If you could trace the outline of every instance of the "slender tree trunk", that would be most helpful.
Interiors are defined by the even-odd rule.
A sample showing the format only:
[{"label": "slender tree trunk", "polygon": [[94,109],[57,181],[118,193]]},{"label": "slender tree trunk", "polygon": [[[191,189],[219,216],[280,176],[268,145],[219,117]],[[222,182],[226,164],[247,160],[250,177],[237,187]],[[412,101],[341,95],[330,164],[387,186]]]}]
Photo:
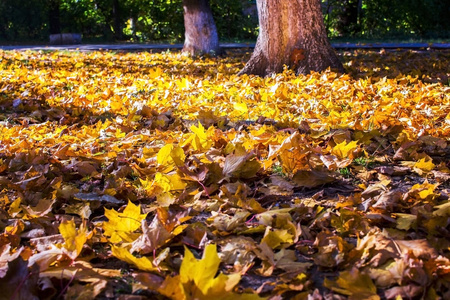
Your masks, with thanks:
[{"label": "slender tree trunk", "polygon": [[359,4],[359,0],[345,0],[340,2],[342,3],[336,8],[340,10],[338,17],[337,29],[340,34],[345,35],[350,35],[358,31],[358,22]]},{"label": "slender tree trunk", "polygon": [[284,65],[299,73],[305,74],[311,71],[321,71],[330,67],[339,71],[344,71],[343,67],[330,43],[327,37],[319,0],[257,0],[257,5],[260,31],[253,54],[240,74],[253,74],[261,76],[265,76],[283,71]]},{"label": "slender tree trunk", "polygon": [[60,18],[60,0],[50,0],[49,3],[48,15],[49,17],[49,30],[50,34],[57,34],[61,33]]},{"label": "slender tree trunk", "polygon": [[222,51],[219,45],[219,41],[216,27],[208,0],[183,0],[185,35],[185,39],[183,51],[192,55],[212,54],[216,55],[221,54]]},{"label": "slender tree trunk", "polygon": [[116,40],[121,40],[123,37],[123,32],[121,20],[120,9],[120,5],[119,0],[114,0],[113,3],[112,12],[113,20],[114,36]]}]

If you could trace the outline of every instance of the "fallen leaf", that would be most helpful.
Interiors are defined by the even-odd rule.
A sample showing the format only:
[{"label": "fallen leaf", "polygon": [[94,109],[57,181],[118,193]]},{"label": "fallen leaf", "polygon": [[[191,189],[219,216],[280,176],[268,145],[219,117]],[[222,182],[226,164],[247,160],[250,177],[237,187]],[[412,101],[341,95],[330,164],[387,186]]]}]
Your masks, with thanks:
[{"label": "fallen leaf", "polygon": [[428,173],[432,171],[435,167],[435,166],[432,161],[432,159],[428,157],[429,158],[423,158],[416,162],[413,167],[415,172],[416,172],[420,175]]},{"label": "fallen leaf", "polygon": [[300,171],[296,172],[292,178],[292,180],[296,185],[298,187],[304,187],[311,188],[326,184],[335,181],[335,179],[332,175],[332,173],[312,170],[310,171]]},{"label": "fallen leaf", "polygon": [[355,268],[349,271],[340,272],[338,279],[336,281],[332,281],[326,278],[324,284],[328,288],[339,293],[349,296],[349,299],[365,299],[376,300],[381,299],[377,294],[377,290],[372,280],[367,274],[361,273]]},{"label": "fallen leaf", "polygon": [[105,231],[105,235],[110,237],[109,239],[111,243],[118,243],[122,241],[132,242],[140,235],[134,232],[141,226],[141,222],[148,214],[141,214],[141,210],[140,205],[136,206],[132,202],[128,202],[128,204],[122,213],[120,213],[112,209],[105,209],[105,216],[108,218],[108,222],[103,222],[102,226]]},{"label": "fallen leaf", "polygon": [[78,256],[79,256],[88,238],[86,229],[82,223],[79,229],[76,229],[75,223],[73,219],[69,221],[62,221],[59,227],[59,230],[65,241],[64,245],[63,245],[65,249],[69,251],[68,254],[73,260]]},{"label": "fallen leaf", "polygon": [[223,169],[223,174],[225,177],[248,178],[254,177],[261,167],[259,162],[253,159],[254,155],[253,153],[248,153],[243,149],[239,149],[233,154],[231,154],[226,157]]},{"label": "fallen leaf", "polygon": [[111,248],[112,254],[117,258],[135,266],[141,270],[151,272],[159,272],[158,268],[154,266],[152,262],[149,258],[144,256],[139,258],[134,256],[130,251],[125,248],[120,246],[116,246],[112,245]]},{"label": "fallen leaf", "polygon": [[1,298],[5,299],[34,300],[39,300],[38,293],[38,289],[39,269],[38,265],[34,264],[28,267],[28,263],[20,257],[8,262],[8,269],[5,275],[0,278],[0,289],[2,292]]},{"label": "fallen leaf", "polygon": [[209,299],[213,297],[216,299],[261,299],[257,294],[240,294],[232,293],[232,289],[237,285],[241,278],[240,273],[235,273],[228,275],[220,274],[216,276],[220,262],[215,245],[210,244],[205,248],[202,259],[197,260],[189,250],[185,247],[185,256],[180,268],[180,275],[173,277],[168,277],[164,282],[159,290],[162,294],[173,299]]}]

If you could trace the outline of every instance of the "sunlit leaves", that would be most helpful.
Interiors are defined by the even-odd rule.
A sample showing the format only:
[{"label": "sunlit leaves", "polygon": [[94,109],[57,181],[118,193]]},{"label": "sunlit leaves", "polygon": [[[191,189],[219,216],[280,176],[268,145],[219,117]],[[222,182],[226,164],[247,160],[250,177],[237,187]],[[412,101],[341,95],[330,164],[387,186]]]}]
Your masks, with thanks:
[{"label": "sunlit leaves", "polygon": [[281,246],[288,246],[293,243],[293,235],[289,233],[286,229],[274,229],[270,227],[267,227],[263,239],[260,241],[265,243],[271,248],[277,248]]},{"label": "sunlit leaves", "polygon": [[420,174],[429,172],[435,168],[435,166],[432,162],[431,158],[425,159],[427,158],[423,158],[414,164],[414,169]]},{"label": "sunlit leaves", "polygon": [[228,275],[221,273],[216,276],[220,262],[220,260],[217,254],[216,245],[207,245],[204,251],[202,259],[196,259],[190,250],[186,248],[183,260],[180,269],[180,274],[175,277],[168,277],[159,290],[162,294],[174,299],[211,299],[212,296],[215,299],[262,299],[256,295],[248,294],[239,294],[233,293],[233,288],[237,285],[241,278],[240,273],[235,273]]},{"label": "sunlit leaves", "polygon": [[423,200],[432,200],[438,196],[440,195],[433,192],[436,189],[437,185],[431,184],[427,182],[422,183],[424,184],[417,184],[412,187],[409,193],[409,195],[418,197],[419,198]]},{"label": "sunlit leaves", "polygon": [[68,221],[62,221],[59,227],[59,230],[63,237],[65,241],[64,248],[68,250],[72,259],[76,258],[80,254],[83,247],[88,238],[85,226],[82,224],[79,229],[76,229],[75,221],[72,220]]},{"label": "sunlit leaves", "polygon": [[198,126],[192,125],[190,128],[192,132],[192,133],[187,135],[186,139],[183,141],[182,146],[187,145],[191,145],[194,150],[204,151],[209,149],[212,145],[211,137],[214,132],[214,127],[210,127],[207,131],[200,122],[199,124],[198,122]]},{"label": "sunlit leaves", "polygon": [[135,266],[141,270],[145,271],[154,272],[158,270],[155,266],[153,266],[152,260],[148,257],[141,257],[139,258],[135,256],[131,253],[126,248],[118,246],[111,246],[112,254],[119,259],[124,261]]},{"label": "sunlit leaves", "polygon": [[135,240],[138,236],[138,234],[134,232],[141,226],[141,221],[145,218],[147,214],[141,214],[141,207],[129,202],[123,212],[118,212],[113,209],[105,209],[105,215],[108,219],[108,221],[103,223],[102,227],[105,231],[104,235],[108,236],[111,243],[118,243],[122,241],[127,242],[131,242]]},{"label": "sunlit leaves", "polygon": [[161,148],[157,155],[157,160],[158,164],[163,165],[168,165],[171,163],[173,163],[178,166],[183,164],[185,160],[185,155],[183,150],[181,147],[175,146],[172,144],[167,144]]},{"label": "sunlit leaves", "polygon": [[348,158],[352,159],[354,158],[353,151],[357,149],[358,146],[357,141],[352,141],[348,144],[345,140],[335,146],[331,151],[332,154],[337,156],[339,159],[343,159]]}]

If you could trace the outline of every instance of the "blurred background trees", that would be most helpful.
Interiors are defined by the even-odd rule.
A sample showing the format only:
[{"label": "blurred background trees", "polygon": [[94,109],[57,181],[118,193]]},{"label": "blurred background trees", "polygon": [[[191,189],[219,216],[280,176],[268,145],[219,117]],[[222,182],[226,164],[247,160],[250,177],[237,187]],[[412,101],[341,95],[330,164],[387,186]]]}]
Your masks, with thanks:
[{"label": "blurred background trees", "polygon": [[[82,33],[84,42],[115,41],[154,42],[181,42],[184,38],[184,32],[182,0],[0,0],[0,39],[3,43],[14,42],[47,41],[49,34],[60,32],[73,32]],[[434,39],[450,37],[450,0],[379,0],[375,1],[365,0],[322,0],[322,7],[329,38],[356,39]],[[255,1],[243,0],[210,0],[219,36],[222,41],[251,41],[256,39],[258,22]]]}]

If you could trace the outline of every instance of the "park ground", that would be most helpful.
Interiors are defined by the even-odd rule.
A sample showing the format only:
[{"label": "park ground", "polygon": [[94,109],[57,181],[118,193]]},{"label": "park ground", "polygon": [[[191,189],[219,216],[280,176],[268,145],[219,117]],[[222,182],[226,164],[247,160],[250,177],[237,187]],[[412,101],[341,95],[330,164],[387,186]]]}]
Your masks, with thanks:
[{"label": "park ground", "polygon": [[328,71],[298,76],[288,70],[266,78],[236,75],[249,57],[248,49],[228,50],[227,56],[191,58],[172,50],[160,53],[113,51],[0,51],[0,259],[0,288],[7,298],[28,299],[175,299],[238,298],[306,299],[308,295],[349,299],[450,298],[450,85],[450,50],[425,49],[350,49],[338,51],[347,72],[343,75]]}]

